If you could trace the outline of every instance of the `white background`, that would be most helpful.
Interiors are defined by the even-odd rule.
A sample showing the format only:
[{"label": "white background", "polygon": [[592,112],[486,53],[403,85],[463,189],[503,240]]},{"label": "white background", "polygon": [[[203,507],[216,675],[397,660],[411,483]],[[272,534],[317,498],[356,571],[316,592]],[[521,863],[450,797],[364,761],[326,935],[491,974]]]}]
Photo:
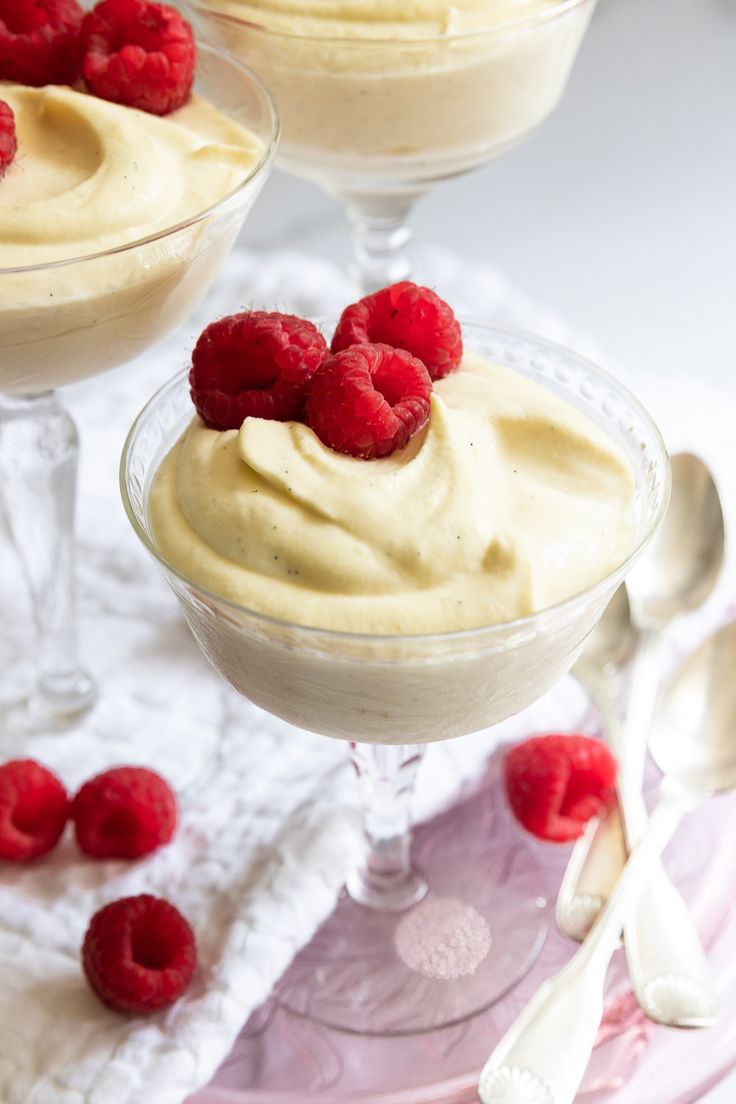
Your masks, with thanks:
[{"label": "white background", "polygon": [[[595,337],[608,354],[642,372],[690,373],[736,383],[736,0],[601,0],[562,106],[545,127],[524,146],[486,169],[440,186],[418,206],[414,222],[417,240],[443,244],[468,258],[495,262],[517,285],[558,310],[571,324]],[[336,205],[311,185],[275,173],[246,226],[245,241],[258,247],[290,246],[345,261],[348,253],[345,227]],[[734,1104],[736,1076],[707,1098],[707,1104]]]}]

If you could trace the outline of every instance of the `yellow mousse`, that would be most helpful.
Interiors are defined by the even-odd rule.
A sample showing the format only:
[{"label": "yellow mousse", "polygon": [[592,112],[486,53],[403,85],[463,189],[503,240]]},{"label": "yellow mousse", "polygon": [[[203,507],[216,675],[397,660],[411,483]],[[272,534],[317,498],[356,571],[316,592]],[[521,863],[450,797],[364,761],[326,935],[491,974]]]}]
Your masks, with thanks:
[{"label": "yellow mousse", "polygon": [[197,96],[170,116],[160,117],[63,87],[32,88],[0,83],[0,97],[8,102],[15,115],[19,144],[18,156],[0,185],[0,269],[48,263],[97,253],[155,234],[203,211],[233,190],[245,177],[262,152],[261,144],[249,133]]},{"label": "yellow mousse", "polygon": [[466,354],[460,370],[434,385],[429,426],[389,458],[368,462],[340,455],[325,447],[305,425],[247,418],[239,431],[211,431],[197,417],[161,465],[148,498],[151,523],[159,551],[178,571],[206,589],[256,611],[298,624],[360,632],[389,634],[451,631],[508,621],[544,609],[587,588],[621,564],[633,548],[633,475],[626,458],[609,436],[572,405],[514,371]]},{"label": "yellow mousse", "polygon": [[[262,144],[252,133],[196,96],[180,110],[162,118],[64,87],[29,88],[0,82],[0,97],[8,102],[16,117],[18,156],[0,183],[0,392],[36,391],[56,387],[130,360],[179,323],[206,290],[242,221],[245,206],[217,231],[203,232],[204,223],[160,236],[148,244],[124,248],[134,242],[157,235],[201,214],[239,188],[265,153]],[[83,257],[87,260],[52,267]]]},{"label": "yellow mousse", "polygon": [[313,0],[303,0],[226,0],[227,7],[242,18],[280,32],[317,37],[376,37],[383,38],[426,37],[494,27],[522,21],[550,12],[561,6],[561,0],[442,0]]}]

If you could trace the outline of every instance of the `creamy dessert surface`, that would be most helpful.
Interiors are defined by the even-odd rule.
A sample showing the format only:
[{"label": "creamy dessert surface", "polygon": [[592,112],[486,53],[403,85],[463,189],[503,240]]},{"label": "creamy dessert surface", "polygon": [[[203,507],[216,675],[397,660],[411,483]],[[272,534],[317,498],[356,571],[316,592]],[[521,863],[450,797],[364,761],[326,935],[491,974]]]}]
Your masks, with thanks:
[{"label": "creamy dessert surface", "polygon": [[[182,321],[207,290],[258,188],[250,189],[241,206],[213,230],[204,222],[171,234],[162,233],[210,208],[238,188],[261,158],[264,146],[255,135],[198,96],[174,113],[162,118],[64,87],[31,88],[0,82],[0,97],[9,103],[15,114],[19,155],[0,182],[0,392],[34,392],[57,387],[132,360]],[[148,244],[126,249],[129,244],[159,233],[163,235]],[[68,266],[53,263],[88,258]]]},{"label": "creamy dessert surface", "polygon": [[227,21],[203,16],[202,30],[254,70],[274,94],[282,122],[281,163],[290,170],[340,192],[361,190],[355,178],[379,176],[382,181],[430,181],[481,165],[541,123],[558,103],[595,1],[570,4],[564,0],[408,0],[201,0],[200,4],[233,18]]},{"label": "creamy dessert surface", "polygon": [[[157,233],[200,213],[232,191],[245,178],[263,151],[255,136],[196,95],[186,106],[163,118],[61,86],[34,88],[0,82],[0,97],[8,102],[15,115],[19,146],[18,155],[0,184],[0,270],[66,260],[101,252]],[[12,297],[0,278],[0,306]]]},{"label": "creamy dessert surface", "polygon": [[430,0],[306,0],[219,0],[216,6],[274,31],[314,37],[397,38],[429,37],[497,27],[504,24],[511,24],[551,13],[565,4],[564,0]]},{"label": "creamy dessert surface", "polygon": [[178,571],[202,587],[253,610],[293,623],[357,632],[394,634],[449,631],[505,622],[549,607],[602,579],[625,560],[634,546],[633,472],[623,453],[606,433],[572,405],[514,371],[467,353],[459,371],[434,384],[429,425],[403,449],[378,462],[355,459],[328,450],[305,425],[247,418],[240,430],[214,431],[196,417],[159,468],[149,495],[149,517],[159,551]]}]

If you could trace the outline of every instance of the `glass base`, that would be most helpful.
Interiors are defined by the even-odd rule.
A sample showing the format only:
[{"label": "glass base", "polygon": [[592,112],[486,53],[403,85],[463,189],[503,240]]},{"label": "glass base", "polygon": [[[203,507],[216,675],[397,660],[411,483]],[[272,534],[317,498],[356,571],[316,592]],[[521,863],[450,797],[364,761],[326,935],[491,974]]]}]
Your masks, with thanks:
[{"label": "glass base", "polygon": [[94,679],[85,671],[81,669],[67,676],[48,677],[40,681],[28,698],[28,707],[31,717],[42,724],[47,724],[51,727],[66,727],[79,721],[94,705],[97,698],[97,691]]},{"label": "glass base", "polygon": [[546,899],[539,893],[543,881],[536,861],[527,851],[521,864],[501,844],[494,828],[495,812],[481,797],[461,804],[417,831],[412,856],[430,886],[429,893],[417,904],[402,912],[380,912],[357,903],[344,890],[336,909],[294,961],[276,990],[279,1004],[318,1024],[357,1034],[395,1036],[431,1031],[464,1021],[497,1002],[527,974],[539,954],[548,930]]}]

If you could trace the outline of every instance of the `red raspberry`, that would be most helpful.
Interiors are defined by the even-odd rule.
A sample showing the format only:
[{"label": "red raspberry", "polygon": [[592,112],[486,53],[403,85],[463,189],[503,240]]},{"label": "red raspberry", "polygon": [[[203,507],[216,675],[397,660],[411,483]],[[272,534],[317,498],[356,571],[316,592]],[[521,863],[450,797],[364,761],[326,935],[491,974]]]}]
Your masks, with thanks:
[{"label": "red raspberry", "polygon": [[82,30],[83,55],[82,72],[90,90],[99,97],[158,115],[165,115],[185,105],[191,94],[196,64],[196,45],[191,27],[176,10],[168,5],[140,0],[102,0],[84,19]]},{"label": "red raspberry", "polygon": [[189,924],[174,906],[162,899],[148,895],[120,899],[107,905],[94,915],[87,930],[82,947],[82,966],[91,988],[105,1004],[118,1011],[129,1013],[151,1012],[174,1003],[188,988],[197,965],[197,952],[194,934]]},{"label": "red raspberry", "polygon": [[79,76],[81,51],[80,30],[84,13],[77,0],[0,0],[0,79],[35,86],[72,83]]},{"label": "red raspberry", "polygon": [[2,178],[14,159],[17,151],[17,142],[14,113],[6,101],[0,100],[0,178]]},{"label": "red raspberry", "polygon": [[406,351],[379,344],[362,344],[346,349],[325,361],[313,378],[307,404],[307,423],[323,443],[336,451],[365,459],[381,458],[404,446],[428,419],[432,384],[424,364]]},{"label": "red raspberry", "polygon": [[45,854],[54,848],[62,834],[69,816],[69,802],[65,788],[56,776],[32,759],[8,761],[0,767],[0,859],[17,862],[32,859]]},{"label": "red raspberry", "polygon": [[574,840],[581,835],[589,819],[604,813],[615,804],[616,762],[612,754],[600,740],[580,735],[549,734],[528,739],[508,752],[504,762],[504,779],[506,792],[513,812],[524,828],[541,839],[560,842]]},{"label": "red raspberry", "polygon": [[221,319],[207,326],[195,346],[189,378],[192,399],[205,424],[216,429],[239,429],[247,416],[283,421],[302,418],[308,381],[329,354],[326,341],[313,324],[300,318],[275,312],[247,311]]},{"label": "red raspberry", "polygon": [[133,859],[150,853],[171,841],[176,828],[178,817],[177,800],[167,782],[155,772],[141,767],[117,767],[100,774],[84,785],[73,800],[72,811],[77,841],[82,851],[95,858]]},{"label": "red raspberry", "polygon": [[463,350],[461,329],[451,308],[431,290],[405,280],[378,291],[349,306],[343,311],[331,343],[331,352],[336,353],[355,344],[382,343],[407,350],[425,364],[432,380],[440,379],[460,365]]}]

